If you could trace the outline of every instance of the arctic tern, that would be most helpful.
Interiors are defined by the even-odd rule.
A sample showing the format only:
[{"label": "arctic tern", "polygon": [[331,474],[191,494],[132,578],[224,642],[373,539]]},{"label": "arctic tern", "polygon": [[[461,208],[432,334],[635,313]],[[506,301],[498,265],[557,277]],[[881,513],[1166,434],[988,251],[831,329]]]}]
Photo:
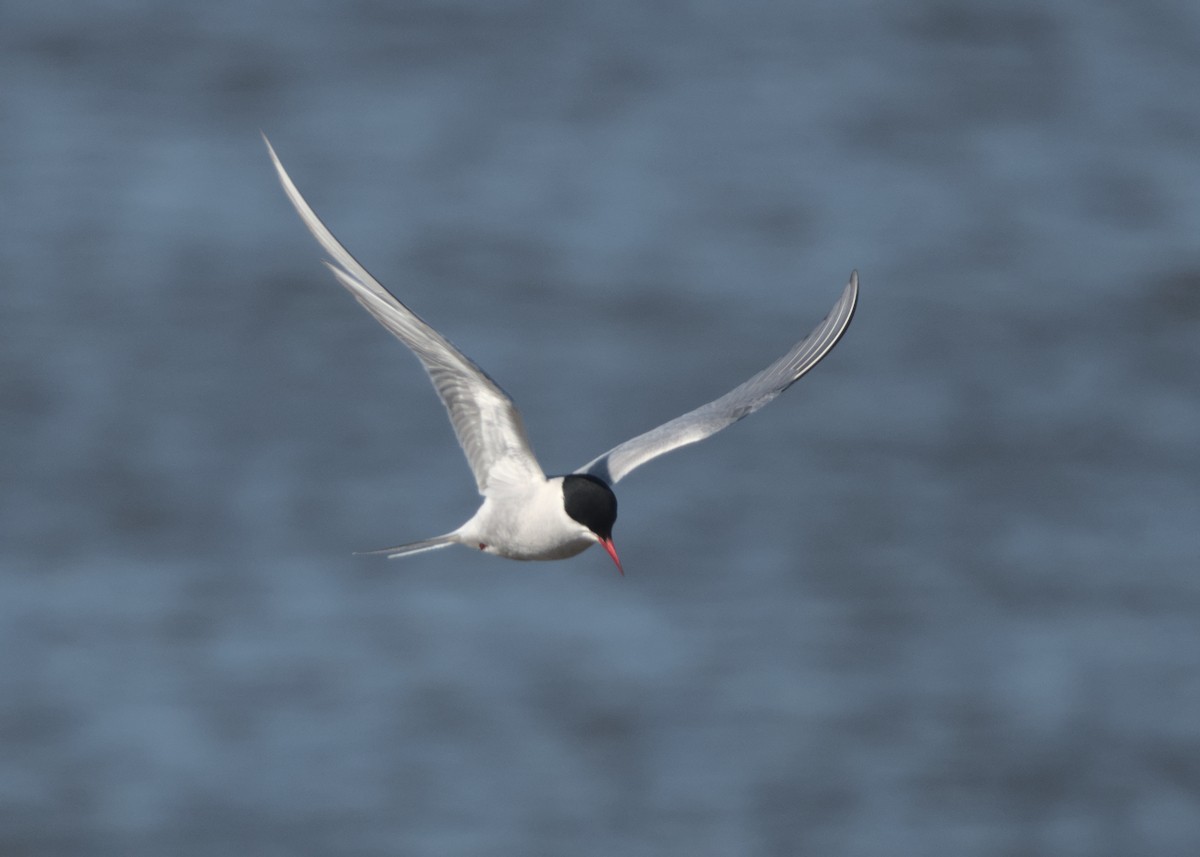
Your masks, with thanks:
[{"label": "arctic tern", "polygon": [[447,410],[483,500],[479,510],[461,526],[446,534],[369,553],[398,557],[459,544],[495,555],[520,560],[554,560],[574,556],[598,542],[624,574],[612,537],[618,504],[611,487],[637,467],[674,449],[703,440],[770,402],[813,367],[837,344],[851,322],[858,299],[858,277],[855,271],[833,309],[814,330],[777,361],[721,397],[619,445],[567,475],[546,477],[532,451],[520,414],[510,398],[491,377],[382,286],[335,238],[300,194],[264,134],[264,140],[284,190],[308,229],[333,261],[324,261],[338,280],[369,313],[417,355]]}]

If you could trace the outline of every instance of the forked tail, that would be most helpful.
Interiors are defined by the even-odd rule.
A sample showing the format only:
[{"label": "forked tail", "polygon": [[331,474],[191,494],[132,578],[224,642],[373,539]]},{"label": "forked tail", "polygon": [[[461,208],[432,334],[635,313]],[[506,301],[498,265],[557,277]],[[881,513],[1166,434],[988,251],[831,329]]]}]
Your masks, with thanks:
[{"label": "forked tail", "polygon": [[386,555],[389,559],[402,556],[434,550],[449,546],[457,543],[457,538],[453,532],[439,536],[410,543],[382,549],[359,552],[355,552],[355,555]]}]

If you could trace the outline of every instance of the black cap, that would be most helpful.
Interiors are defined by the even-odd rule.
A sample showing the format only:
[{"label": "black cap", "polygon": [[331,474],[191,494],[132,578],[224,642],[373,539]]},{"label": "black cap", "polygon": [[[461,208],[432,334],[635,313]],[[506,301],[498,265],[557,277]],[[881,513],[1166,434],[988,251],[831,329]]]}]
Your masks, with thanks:
[{"label": "black cap", "polygon": [[572,519],[582,524],[603,539],[611,539],[613,526],[617,516],[617,500],[609,486],[597,477],[589,475],[571,474],[563,478],[564,509]]}]

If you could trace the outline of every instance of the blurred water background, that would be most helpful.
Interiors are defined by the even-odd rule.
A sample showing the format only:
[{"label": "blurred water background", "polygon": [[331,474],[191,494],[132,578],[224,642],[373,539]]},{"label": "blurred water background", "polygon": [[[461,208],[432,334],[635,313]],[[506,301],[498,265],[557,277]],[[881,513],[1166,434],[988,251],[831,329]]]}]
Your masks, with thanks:
[{"label": "blurred water background", "polygon": [[[0,855],[1195,855],[1200,844],[1200,396],[1200,4],[1180,2],[539,2],[532,0],[148,3],[9,0],[0,25]],[[558,473],[743,381],[811,329],[857,267],[864,291],[856,323],[827,361],[771,407],[714,439],[655,462],[620,484],[622,580],[599,550],[558,564],[515,564],[457,549],[392,563],[349,553],[441,533],[474,511],[474,487],[438,402],[415,361],[338,287],[277,185],[258,132],[266,131],[315,209],[378,277],[497,377],[521,406],[542,464]]]}]

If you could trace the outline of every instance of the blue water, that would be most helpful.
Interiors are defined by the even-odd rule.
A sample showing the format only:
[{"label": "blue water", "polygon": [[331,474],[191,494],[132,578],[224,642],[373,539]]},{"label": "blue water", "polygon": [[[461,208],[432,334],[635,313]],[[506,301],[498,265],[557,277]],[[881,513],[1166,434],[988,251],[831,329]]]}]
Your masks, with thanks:
[{"label": "blue water", "polygon": [[[8,3],[0,15],[0,854],[177,855],[1194,855],[1200,839],[1200,116],[1200,7],[1193,3],[831,2],[588,3],[458,2],[266,3]],[[864,290],[857,320],[830,358],[771,407],[706,443],[663,458],[621,483],[617,539],[627,578],[596,550],[559,564],[515,564],[457,549],[391,563],[349,554],[447,531],[474,511],[474,488],[439,405],[415,361],[336,286],[274,180],[258,132],[267,131],[308,199],[371,270],[492,373],[520,403],[542,464],[558,473],[735,385],[784,351],[824,315],[854,267]]]}]

